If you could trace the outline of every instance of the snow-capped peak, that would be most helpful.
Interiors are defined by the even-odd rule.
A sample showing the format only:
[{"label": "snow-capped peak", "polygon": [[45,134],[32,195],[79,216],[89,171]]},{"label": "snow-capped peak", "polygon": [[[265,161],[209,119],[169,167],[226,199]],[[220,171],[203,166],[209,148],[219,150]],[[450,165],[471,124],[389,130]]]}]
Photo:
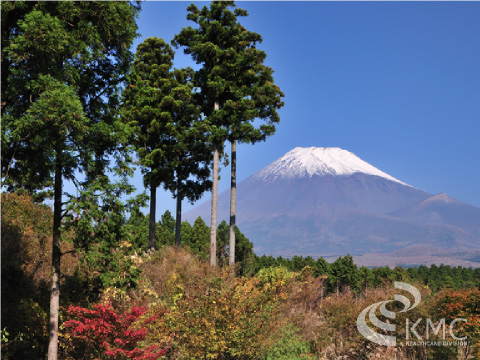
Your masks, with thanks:
[{"label": "snow-capped peak", "polygon": [[332,175],[336,176],[349,175],[356,173],[362,173],[382,177],[386,179],[406,185],[408,185],[383,172],[361,159],[349,151],[334,147],[322,148],[324,147],[312,147],[306,148],[296,147],[274,162],[257,173],[255,177],[267,180],[267,179],[309,177],[316,175]]}]

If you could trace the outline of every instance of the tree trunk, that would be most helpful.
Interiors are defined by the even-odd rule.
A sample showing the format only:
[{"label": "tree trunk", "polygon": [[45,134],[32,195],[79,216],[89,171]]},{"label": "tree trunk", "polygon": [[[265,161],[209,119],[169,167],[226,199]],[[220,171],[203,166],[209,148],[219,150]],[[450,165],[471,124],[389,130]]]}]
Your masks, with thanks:
[{"label": "tree trunk", "polygon": [[235,264],[235,247],[236,241],[235,237],[236,215],[236,140],[231,141],[231,186],[230,209],[230,223],[229,246],[229,265],[232,266]]},{"label": "tree trunk", "polygon": [[[218,192],[218,185],[219,163],[219,150],[216,144],[214,148],[213,165],[212,191],[211,214],[211,224],[210,247],[210,266],[216,266],[216,243],[217,221]],[[214,111],[219,111],[219,102],[217,99],[214,104]]]},{"label": "tree trunk", "polygon": [[181,181],[179,178],[177,181],[177,187],[176,216],[176,220],[175,241],[175,246],[176,250],[178,249],[181,243],[181,220],[182,202]]},{"label": "tree trunk", "polygon": [[214,148],[213,171],[213,179],[212,192],[211,215],[211,225],[210,248],[210,265],[216,266],[216,243],[217,221],[217,208],[218,200],[217,196],[218,188],[219,161],[219,152],[218,148]]},{"label": "tree trunk", "polygon": [[54,208],[53,231],[52,258],[52,278],[50,302],[49,336],[48,356],[48,360],[57,360],[58,356],[58,333],[60,285],[60,262],[61,258],[60,239],[60,230],[62,214],[62,192],[63,188],[62,177],[62,166],[60,158],[61,154],[61,150],[57,150],[56,153],[57,159],[56,164],[54,186]]},{"label": "tree trunk", "polygon": [[156,214],[156,190],[157,186],[154,180],[152,179],[150,183],[150,204],[149,227],[149,250],[154,252],[155,248],[155,242]]}]

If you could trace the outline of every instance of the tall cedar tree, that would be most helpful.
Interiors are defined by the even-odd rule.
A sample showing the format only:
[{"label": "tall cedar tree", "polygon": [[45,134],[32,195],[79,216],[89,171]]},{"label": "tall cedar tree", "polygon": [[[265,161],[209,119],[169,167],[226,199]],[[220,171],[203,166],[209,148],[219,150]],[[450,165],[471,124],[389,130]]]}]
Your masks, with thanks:
[{"label": "tall cedar tree", "polygon": [[209,179],[211,175],[210,167],[212,155],[211,148],[207,137],[208,123],[201,120],[199,108],[193,99],[195,93],[192,82],[193,70],[188,68],[174,70],[175,86],[172,90],[174,101],[173,112],[171,113],[174,124],[174,137],[176,141],[169,151],[171,168],[175,170],[175,180],[165,184],[176,197],[176,215],[175,244],[176,248],[180,247],[181,237],[181,223],[182,201],[185,197],[192,203],[198,200],[205,191],[211,189],[212,183]]},{"label": "tall cedar tree", "polygon": [[[266,137],[273,135],[275,131],[275,126],[280,120],[277,110],[285,104],[280,100],[284,95],[273,81],[273,70],[263,64],[267,53],[255,48],[256,42],[261,43],[262,39],[260,35],[250,32],[251,39],[249,45],[244,41],[239,41],[238,47],[234,49],[236,53],[236,63],[232,65],[232,69],[236,83],[235,87],[230,87],[231,96],[224,106],[227,120],[229,118],[228,139],[231,144],[231,187],[230,210],[229,239],[229,265],[235,264],[236,234],[236,151],[237,142],[254,143],[261,141],[265,141]],[[261,119],[266,122],[256,127],[253,122],[257,119]]]},{"label": "tall cedar tree", "polygon": [[145,174],[145,183],[149,185],[151,191],[149,229],[149,249],[155,250],[155,225],[156,189],[161,183],[175,194],[177,199],[177,221],[176,242],[178,247],[180,243],[181,201],[185,197],[192,201],[197,200],[211,184],[207,179],[210,175],[208,164],[210,158],[208,144],[204,135],[206,131],[204,122],[199,121],[199,108],[192,99],[194,90],[191,80],[193,70],[189,68],[172,70],[174,51],[160,38],[148,38],[138,47],[129,81],[129,85],[125,91],[125,118],[132,128],[135,147]]},{"label": "tall cedar tree", "polygon": [[[195,83],[200,89],[199,102],[209,124],[210,139],[214,149],[211,232],[211,264],[216,266],[216,233],[219,154],[223,152],[224,144],[227,139],[232,141],[233,148],[232,157],[232,179],[233,199],[235,199],[235,141],[252,142],[262,140],[274,131],[274,124],[280,120],[275,110],[283,105],[279,98],[283,95],[272,81],[272,70],[262,64],[266,53],[255,49],[255,43],[261,41],[261,35],[248,31],[237,21],[237,17],[249,15],[245,10],[236,8],[232,1],[211,2],[210,7],[205,6],[200,10],[193,4],[188,7],[187,19],[197,23],[197,28],[189,27],[185,28],[173,39],[173,44],[185,47],[185,54],[191,54],[196,63],[204,65],[196,74]],[[267,124],[255,129],[252,123],[256,117],[268,119]],[[234,235],[235,214],[233,210],[232,225],[231,229]],[[235,258],[234,251],[231,251],[231,264]],[[233,242],[232,249],[235,248],[233,235]]]},{"label": "tall cedar tree", "polygon": [[167,150],[174,144],[173,129],[170,112],[172,108],[173,100],[171,93],[174,81],[171,71],[173,63],[174,52],[169,45],[165,43],[163,39],[152,37],[138,45],[132,69],[128,79],[129,84],[124,93],[124,118],[133,130],[132,135],[132,141],[140,161],[144,178],[145,186],[150,188],[149,246],[149,250],[155,250],[155,229],[156,191],[160,183],[173,179],[173,173],[167,165]]},{"label": "tall cedar tree", "polygon": [[[130,47],[136,35],[137,28],[135,20],[140,7],[133,2],[2,2],[2,177],[9,190],[24,188],[41,199],[45,193],[51,195],[53,186],[54,208],[52,266],[52,281],[50,309],[48,360],[57,359],[58,351],[58,323],[61,250],[59,244],[61,235],[63,178],[74,180],[75,172],[95,169],[95,173],[101,172],[117,143],[115,108],[118,104],[118,89],[127,71],[131,58]],[[96,176],[90,171],[87,180]]]}]

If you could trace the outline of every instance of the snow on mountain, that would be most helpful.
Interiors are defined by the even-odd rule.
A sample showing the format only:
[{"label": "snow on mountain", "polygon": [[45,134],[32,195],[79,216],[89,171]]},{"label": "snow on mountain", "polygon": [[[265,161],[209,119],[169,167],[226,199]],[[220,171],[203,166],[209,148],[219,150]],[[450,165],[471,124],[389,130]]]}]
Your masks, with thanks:
[{"label": "snow on mountain", "polygon": [[339,176],[350,175],[357,173],[378,176],[404,185],[408,185],[399,180],[383,172],[361,159],[351,152],[335,147],[312,147],[306,148],[296,147],[280,158],[256,174],[255,178],[266,180],[300,178],[305,177],[329,175]]}]

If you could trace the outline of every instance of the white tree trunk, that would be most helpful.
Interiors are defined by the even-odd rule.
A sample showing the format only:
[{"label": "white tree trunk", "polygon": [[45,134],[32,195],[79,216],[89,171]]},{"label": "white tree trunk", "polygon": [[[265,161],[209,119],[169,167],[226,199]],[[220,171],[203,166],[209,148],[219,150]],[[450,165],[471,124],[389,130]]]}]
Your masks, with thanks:
[{"label": "white tree trunk", "polygon": [[177,189],[176,210],[176,220],[175,241],[175,248],[177,251],[180,246],[181,242],[181,224],[182,202],[182,197],[181,186],[182,182],[181,182],[180,178],[178,178],[177,185]]},{"label": "white tree trunk", "polygon": [[[156,223],[156,184],[154,180],[152,178],[150,185],[150,202],[149,225],[149,250],[151,251],[155,251]],[[152,168],[152,172],[153,174],[153,170]]]},{"label": "white tree trunk", "polygon": [[55,172],[54,189],[54,214],[53,233],[52,256],[52,279],[50,301],[49,335],[48,360],[57,360],[58,356],[58,340],[59,318],[60,279],[60,262],[61,258],[60,239],[60,231],[62,212],[62,200],[61,202],[63,188],[62,177],[62,167],[59,159],[61,151],[57,151],[57,163]]},{"label": "white tree trunk", "polygon": [[232,266],[235,264],[235,248],[236,240],[235,236],[236,214],[236,140],[231,141],[231,186],[230,209],[230,229],[229,236],[229,265]]},{"label": "white tree trunk", "polygon": [[[219,159],[219,151],[216,146],[214,150],[213,167],[212,192],[211,215],[211,225],[210,248],[210,266],[216,266],[216,243],[217,221],[218,192]],[[217,111],[219,110],[219,104],[217,100],[214,106],[214,110]]]}]

